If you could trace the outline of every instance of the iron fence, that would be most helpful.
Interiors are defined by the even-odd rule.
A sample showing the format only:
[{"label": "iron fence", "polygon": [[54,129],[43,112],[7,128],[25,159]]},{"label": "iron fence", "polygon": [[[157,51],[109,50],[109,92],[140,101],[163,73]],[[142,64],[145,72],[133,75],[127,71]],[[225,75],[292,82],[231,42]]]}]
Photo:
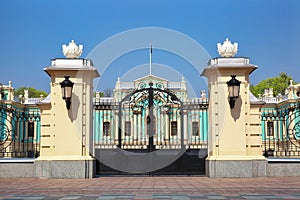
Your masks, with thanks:
[{"label": "iron fence", "polygon": [[27,157],[31,158],[39,156],[40,146],[40,114],[38,109],[34,108],[30,108],[27,106],[16,103],[5,102],[3,100],[0,104],[0,158],[16,158]]},{"label": "iron fence", "polygon": [[299,103],[295,102],[284,105],[286,107],[280,107],[276,109],[267,109],[263,110],[261,118],[262,120],[262,139],[263,155],[267,157],[300,157],[300,108]]}]

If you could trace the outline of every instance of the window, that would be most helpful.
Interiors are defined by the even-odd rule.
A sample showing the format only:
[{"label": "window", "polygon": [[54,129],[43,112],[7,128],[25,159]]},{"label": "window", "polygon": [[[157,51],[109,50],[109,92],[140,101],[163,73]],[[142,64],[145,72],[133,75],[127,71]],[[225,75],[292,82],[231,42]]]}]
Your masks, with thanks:
[{"label": "window", "polygon": [[28,122],[28,137],[34,137],[34,122]]},{"label": "window", "polygon": [[110,122],[104,122],[103,125],[103,136],[109,136],[110,134]]},{"label": "window", "polygon": [[131,134],[131,122],[130,121],[126,121],[125,124],[125,136],[130,136]]},{"label": "window", "polygon": [[274,136],[274,129],[273,122],[267,122],[267,136]]},{"label": "window", "polygon": [[[149,136],[150,132],[149,134],[150,130],[150,118],[148,115],[146,121],[147,119],[147,133]],[[153,123],[153,133],[155,136],[156,130],[156,120],[154,116]]]},{"label": "window", "polygon": [[171,136],[176,136],[177,134],[177,122],[176,121],[172,121],[171,124]]},{"label": "window", "polygon": [[192,122],[192,135],[195,136],[199,136],[199,123],[197,121],[193,121],[195,122]]}]

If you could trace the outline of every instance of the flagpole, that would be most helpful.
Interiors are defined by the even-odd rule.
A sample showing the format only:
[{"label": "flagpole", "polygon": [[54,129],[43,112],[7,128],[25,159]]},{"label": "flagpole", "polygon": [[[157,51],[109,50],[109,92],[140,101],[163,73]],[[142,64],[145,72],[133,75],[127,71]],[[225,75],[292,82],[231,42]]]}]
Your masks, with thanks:
[{"label": "flagpole", "polygon": [[150,42],[150,59],[149,72],[150,76],[152,73],[152,45]]}]

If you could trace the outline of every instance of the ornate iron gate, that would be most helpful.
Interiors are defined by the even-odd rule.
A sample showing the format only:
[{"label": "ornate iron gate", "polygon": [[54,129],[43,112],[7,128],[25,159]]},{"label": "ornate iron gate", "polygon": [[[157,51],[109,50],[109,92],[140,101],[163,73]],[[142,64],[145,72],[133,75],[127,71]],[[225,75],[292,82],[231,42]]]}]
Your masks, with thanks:
[{"label": "ornate iron gate", "polygon": [[[150,83],[148,88],[144,88],[133,91],[124,98],[118,103],[111,101],[106,101],[99,99],[94,103],[95,107],[94,112],[94,129],[96,129],[95,142],[95,155],[98,160],[97,167],[98,174],[126,174],[130,173],[149,174],[153,175],[158,174],[205,174],[204,164],[207,153],[207,114],[208,102],[205,100],[198,99],[191,102],[182,102],[173,92],[155,87]],[[171,161],[162,167],[153,166],[156,164],[165,161]],[[122,165],[122,169],[115,169],[114,165],[118,166]],[[132,164],[139,162],[138,167]],[[142,173],[144,167],[146,173]],[[100,130],[97,135],[97,130]]]}]

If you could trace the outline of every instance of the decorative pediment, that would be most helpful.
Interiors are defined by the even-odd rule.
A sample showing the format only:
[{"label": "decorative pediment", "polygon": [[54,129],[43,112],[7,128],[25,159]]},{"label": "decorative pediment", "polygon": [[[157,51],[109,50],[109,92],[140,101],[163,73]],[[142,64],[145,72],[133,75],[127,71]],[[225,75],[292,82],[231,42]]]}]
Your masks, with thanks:
[{"label": "decorative pediment", "polygon": [[135,80],[134,82],[134,86],[136,89],[140,89],[147,88],[149,87],[149,83],[153,83],[153,88],[157,88],[162,89],[166,88],[168,85],[168,80],[152,75],[148,75],[141,78]]}]

